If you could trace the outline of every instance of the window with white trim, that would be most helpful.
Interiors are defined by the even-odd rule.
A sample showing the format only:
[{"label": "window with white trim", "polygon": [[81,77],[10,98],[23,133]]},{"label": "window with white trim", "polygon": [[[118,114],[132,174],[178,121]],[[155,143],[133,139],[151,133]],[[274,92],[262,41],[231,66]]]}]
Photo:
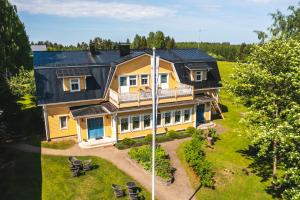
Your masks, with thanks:
[{"label": "window with white trim", "polygon": [[157,121],[157,126],[161,126],[162,117],[161,113],[157,113],[157,119],[156,123]]},{"label": "window with white trim", "polygon": [[125,132],[129,131],[129,117],[124,117],[120,118],[120,127],[121,125],[120,129],[121,127],[121,132]]},{"label": "window with white trim", "polygon": [[158,75],[160,76],[160,80],[159,83],[161,84],[169,82],[168,81],[168,74],[162,74]]},{"label": "window with white trim", "polygon": [[136,75],[133,75],[129,76],[129,85],[132,86],[136,86],[137,84],[137,76]]},{"label": "window with white trim", "polygon": [[142,74],[141,77],[141,84],[142,86],[147,85],[149,85],[149,81],[148,77],[150,77],[146,74]]},{"label": "window with white trim", "polygon": [[123,76],[122,75],[119,79],[120,86],[127,86],[127,77]]},{"label": "window with white trim", "polygon": [[183,115],[184,120],[183,118],[184,122],[190,122],[191,120],[191,109],[186,109],[182,112],[184,112],[184,117]]},{"label": "window with white trim", "polygon": [[171,112],[165,112],[164,115],[164,125],[170,125],[171,123],[171,119],[172,117]]},{"label": "window with white trim", "polygon": [[70,79],[70,91],[73,92],[80,91],[80,78],[72,78],[74,79]]},{"label": "window with white trim", "polygon": [[131,118],[132,128],[133,132],[135,130],[139,130],[141,128],[140,123],[140,116],[138,115],[136,116],[132,116]]},{"label": "window with white trim", "polygon": [[177,124],[181,123],[181,110],[176,110],[178,111],[174,111],[174,118],[175,124]]},{"label": "window with white trim", "polygon": [[144,115],[143,119],[144,125],[144,129],[151,128],[151,115],[149,114],[145,115]]},{"label": "window with white trim", "polygon": [[67,116],[60,116],[59,119],[60,125],[60,129],[67,129],[68,127],[68,125]]},{"label": "window with white trim", "polygon": [[195,81],[202,81],[202,71],[196,71],[195,74]]}]

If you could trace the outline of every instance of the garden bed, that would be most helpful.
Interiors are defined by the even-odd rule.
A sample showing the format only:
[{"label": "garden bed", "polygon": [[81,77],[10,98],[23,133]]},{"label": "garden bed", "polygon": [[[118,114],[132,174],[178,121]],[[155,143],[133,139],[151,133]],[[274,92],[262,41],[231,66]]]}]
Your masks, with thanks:
[{"label": "garden bed", "polygon": [[[174,180],[174,174],[175,170],[171,165],[169,156],[161,146],[157,146],[156,149],[155,170],[156,168],[155,174],[162,179],[162,181],[166,183],[167,185],[172,183]],[[144,145],[146,146],[132,148],[128,153],[130,157],[138,163],[146,170],[150,172],[151,172],[152,168],[152,147],[149,145]]]},{"label": "garden bed", "polygon": [[[161,143],[169,141],[172,141],[176,139],[180,139],[184,138],[191,137],[196,128],[193,127],[189,127],[184,131],[176,131],[172,130],[168,131],[166,134],[160,134],[156,136],[156,141],[157,143]],[[152,142],[152,134],[150,134],[146,136],[145,137],[132,139],[130,138],[126,138],[116,144],[115,143],[115,147],[119,149],[119,150],[126,149],[133,147],[143,146],[144,145],[151,144]]]}]

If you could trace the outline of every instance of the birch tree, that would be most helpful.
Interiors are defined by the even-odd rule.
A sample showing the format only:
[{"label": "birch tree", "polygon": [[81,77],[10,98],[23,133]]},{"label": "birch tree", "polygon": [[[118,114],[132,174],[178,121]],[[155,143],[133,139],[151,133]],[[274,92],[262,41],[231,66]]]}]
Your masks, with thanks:
[{"label": "birch tree", "polygon": [[[298,161],[287,158],[295,155],[299,155],[300,150],[299,148],[300,142],[299,126],[292,126],[290,118],[292,117],[287,118],[287,114],[295,110],[295,106],[299,106],[300,100],[300,41],[293,39],[286,40],[282,39],[276,39],[261,45],[257,45],[253,47],[251,52],[245,63],[240,63],[233,76],[233,83],[230,90],[236,95],[240,97],[249,108],[249,111],[244,120],[251,130],[252,142],[259,150],[257,156],[272,160],[272,172],[274,185],[279,183],[278,180],[282,181],[280,187],[289,180],[290,175],[285,176],[282,180],[278,175],[277,170],[279,163],[283,165],[284,171],[289,175],[288,171],[292,170],[295,165]],[[295,113],[293,121],[300,120],[299,114]],[[294,187],[284,185],[286,189]],[[298,167],[295,172],[299,173]],[[294,149],[290,147],[297,145]]]}]

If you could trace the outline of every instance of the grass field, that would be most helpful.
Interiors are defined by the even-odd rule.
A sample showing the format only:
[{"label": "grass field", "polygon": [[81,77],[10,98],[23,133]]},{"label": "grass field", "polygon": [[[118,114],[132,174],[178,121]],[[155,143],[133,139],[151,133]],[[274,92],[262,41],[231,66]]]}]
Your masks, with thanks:
[{"label": "grass field", "polygon": [[[225,90],[221,90],[220,95],[221,103],[227,107],[228,111],[224,113],[225,119],[223,120],[216,120],[215,122],[223,127],[224,132],[220,136],[220,140],[218,140],[213,149],[209,148],[205,149],[207,155],[207,159],[212,162],[216,173],[215,177],[216,183],[216,189],[214,190],[206,188],[201,188],[196,195],[198,200],[216,200],[214,199],[223,200],[263,200],[272,199],[272,196],[265,191],[269,182],[261,182],[262,178],[252,173],[247,175],[241,170],[248,167],[251,161],[242,155],[239,151],[246,149],[250,141],[247,137],[245,132],[242,131],[243,127],[238,123],[241,117],[242,113],[246,111],[246,108],[234,101],[235,98],[229,95]],[[230,82],[229,78],[233,71],[234,63],[226,62],[220,62],[218,63],[223,83]],[[195,177],[191,169],[189,168],[184,160],[184,156],[183,152],[184,148],[184,143],[177,150],[177,154],[186,168],[190,179],[196,189],[199,185],[199,179]]]},{"label": "grass field", "polygon": [[[66,200],[70,199],[91,200],[97,200],[101,199],[106,200],[115,199],[113,191],[111,187],[112,183],[118,184],[125,186],[126,182],[133,180],[109,162],[99,158],[93,157],[77,157],[80,159],[92,159],[93,163],[96,167],[94,170],[86,172],[86,174],[79,177],[72,177],[67,159],[67,157],[51,156],[42,156],[38,154],[27,153],[16,151],[13,153],[11,149],[9,149],[6,155],[15,163],[12,166],[2,169],[0,176],[2,181],[0,181],[1,195],[1,199],[25,199],[36,200],[40,199],[47,200]],[[151,199],[149,192],[142,188],[141,194],[147,199]],[[119,199],[128,199],[128,195],[125,197]]]}]

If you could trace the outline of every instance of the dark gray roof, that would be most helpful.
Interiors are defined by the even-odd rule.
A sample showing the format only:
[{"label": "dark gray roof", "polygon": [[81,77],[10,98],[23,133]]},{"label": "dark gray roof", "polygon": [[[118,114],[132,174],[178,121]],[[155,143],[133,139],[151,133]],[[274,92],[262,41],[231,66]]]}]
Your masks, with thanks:
[{"label": "dark gray roof", "polygon": [[190,73],[189,69],[185,66],[185,63],[175,63],[174,65],[181,83],[182,83],[194,86],[195,89],[212,88],[218,87],[222,87],[220,74],[219,73],[217,62],[213,61],[215,62],[206,62],[207,65],[212,69],[207,72],[207,80],[206,80],[199,82],[191,81],[190,77]]},{"label": "dark gray roof", "polygon": [[79,67],[81,68],[69,68],[57,69],[56,72],[57,78],[70,77],[87,76],[91,76],[91,73],[89,68],[83,67]]},{"label": "dark gray roof", "polygon": [[70,111],[71,111],[73,117],[76,118],[91,116],[98,115],[102,115],[110,113],[108,112],[113,112],[117,110],[117,106],[116,108],[112,103],[108,102],[102,102],[102,103],[94,105],[87,105],[72,107],[70,107]]},{"label": "dark gray roof", "polygon": [[204,62],[194,62],[192,63],[186,63],[185,66],[190,70],[207,70],[214,69],[206,63]]},{"label": "dark gray roof", "polygon": [[[131,53],[121,58],[119,50],[108,50],[98,51],[94,56],[88,51],[39,51],[33,52],[34,56],[34,61],[35,77],[37,89],[38,105],[43,104],[56,103],[104,98],[105,93],[114,73],[117,64],[121,63],[136,57],[146,54],[152,55],[152,49],[147,49],[143,50],[131,50]],[[213,87],[217,87],[221,86],[219,82],[221,80],[215,59],[199,49],[173,49],[165,50],[159,49],[155,51],[161,58],[169,61],[175,63],[175,67],[181,82],[186,84],[193,85],[197,88]],[[79,92],[63,92],[62,79],[56,78],[66,76],[79,76],[84,75],[88,76],[86,80],[87,84],[87,89]],[[189,77],[188,70],[185,65],[192,62],[202,63],[201,66],[206,64],[213,69],[208,72],[208,80],[201,82],[190,82]]]},{"label": "dark gray roof", "polygon": [[57,78],[56,72],[57,68],[39,68],[35,69],[36,93],[37,91],[38,104],[44,104],[64,102],[75,101],[87,100],[94,99],[100,99],[103,97],[110,69],[110,66],[91,66],[87,68],[89,68],[91,75],[86,78],[87,89],[82,91],[74,92],[67,92],[63,91],[63,79]]}]

